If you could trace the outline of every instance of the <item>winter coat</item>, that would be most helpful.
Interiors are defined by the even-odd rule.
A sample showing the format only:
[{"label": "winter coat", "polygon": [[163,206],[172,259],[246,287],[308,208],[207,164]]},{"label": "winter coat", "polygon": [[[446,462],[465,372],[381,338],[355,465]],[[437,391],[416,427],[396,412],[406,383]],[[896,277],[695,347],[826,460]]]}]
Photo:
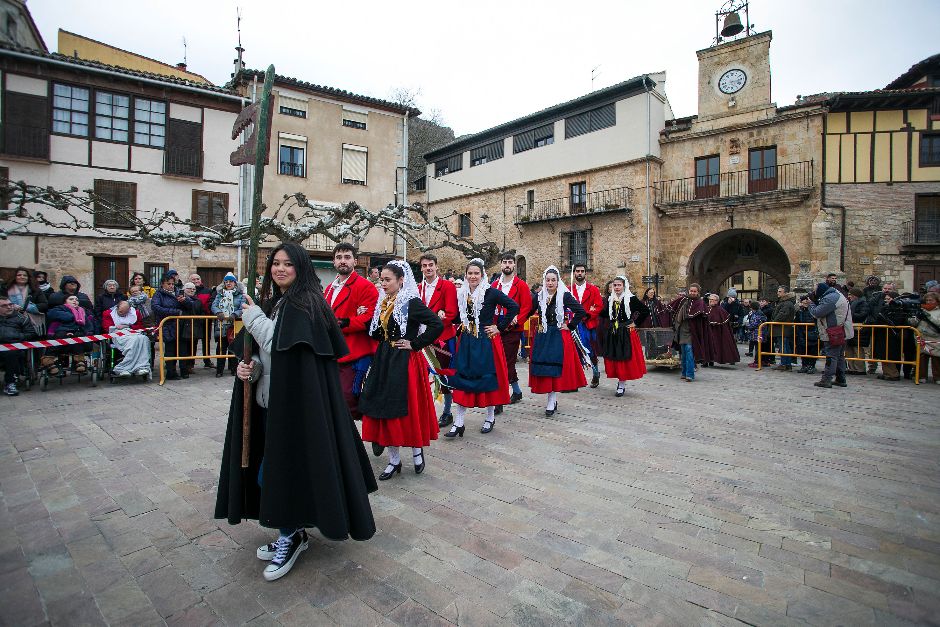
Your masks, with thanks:
[{"label": "winter coat", "polygon": [[[914,322],[921,335],[921,339],[920,352],[936,357],[940,357],[940,309],[935,309],[931,311],[927,311],[922,309]],[[925,377],[927,372],[922,372],[920,376]]]},{"label": "winter coat", "polygon": [[734,327],[740,326],[742,323],[742,319],[746,313],[743,306],[739,300],[735,299],[732,301],[727,298],[721,302],[721,307],[729,314],[730,320],[730,324]]},{"label": "winter coat", "polygon": [[819,334],[816,325],[816,318],[809,312],[808,308],[798,307],[795,314],[794,322],[801,323],[813,323],[813,326],[796,326],[794,353],[813,355],[817,353]]},{"label": "winter coat", "polygon": [[[857,298],[851,302],[852,321],[856,324],[867,324],[870,316],[870,305],[868,301],[863,298]],[[867,328],[861,328],[858,332],[858,347],[866,347],[870,345],[872,334],[871,329]]]},{"label": "winter coat", "polygon": [[831,287],[819,298],[818,303],[809,306],[809,311],[816,319],[820,339],[824,342],[829,342],[828,327],[841,326],[845,329],[845,341],[851,340],[854,336],[854,328],[848,301],[838,289]]},{"label": "winter coat", "polygon": [[[224,335],[233,324],[233,320],[240,320],[242,316],[242,305],[246,302],[243,287],[240,283],[236,282],[236,286],[233,292],[233,309],[231,319],[225,319],[219,323],[214,332],[218,339],[220,331]],[[210,313],[216,315],[223,313],[221,306],[225,291],[224,284],[216,290],[216,295],[210,307]]]},{"label": "winter coat", "polygon": [[750,341],[759,342],[760,340],[759,333],[760,325],[767,321],[767,318],[762,310],[758,309],[759,310],[752,310],[748,317],[748,322],[747,326],[748,330],[748,336]]},{"label": "winter coat", "polygon": [[50,308],[46,314],[49,325],[47,333],[49,337],[61,336],[65,334],[80,336],[93,334],[95,331],[95,322],[93,316],[86,311],[86,317],[84,326],[77,322],[73,313],[66,305],[60,305]]},{"label": "winter coat", "polygon": [[0,343],[12,343],[31,340],[36,337],[35,329],[30,320],[22,311],[5,316],[0,316]]},{"label": "winter coat", "polygon": [[65,275],[60,282],[60,286],[59,290],[48,297],[48,307],[53,307],[63,305],[67,297],[73,294],[67,294],[64,290],[66,284],[71,282],[77,284],[75,295],[78,297],[80,306],[87,310],[93,317],[94,313],[94,304],[87,294],[81,293],[81,285],[74,276],[69,275]]},{"label": "winter coat", "polygon": [[[796,302],[794,294],[788,293],[779,299],[773,310],[773,314],[770,320],[777,322],[788,323],[794,320],[796,312]],[[783,337],[793,338],[792,331],[785,326],[772,325],[772,335],[775,340],[779,340]]]},{"label": "winter coat", "polygon": [[[199,320],[195,321],[191,320],[181,320],[179,324],[180,337],[188,340],[193,337],[199,338],[203,336],[205,326],[205,321]],[[185,300],[179,304],[183,316],[194,316],[203,315],[202,305],[199,299],[194,296],[185,296]]]},{"label": "winter coat", "polygon": [[[154,295],[151,301],[151,305],[156,325],[159,326],[162,320],[167,317],[184,315],[183,310],[175,295],[160,288]],[[176,323],[170,322],[163,326],[163,338],[167,340],[175,340],[177,327]]]},{"label": "winter coat", "polygon": [[94,311],[96,320],[101,321],[105,312],[116,306],[119,303],[127,299],[123,293],[116,291],[113,295],[106,292],[98,295],[95,300]]}]

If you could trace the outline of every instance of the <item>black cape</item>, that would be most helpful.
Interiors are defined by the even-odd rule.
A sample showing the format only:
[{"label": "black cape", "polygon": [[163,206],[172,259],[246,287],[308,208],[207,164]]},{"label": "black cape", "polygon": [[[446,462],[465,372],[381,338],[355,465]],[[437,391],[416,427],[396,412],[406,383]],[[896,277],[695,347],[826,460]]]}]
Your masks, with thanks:
[{"label": "black cape", "polygon": [[[265,425],[261,420],[262,408],[253,403],[249,468],[241,469],[243,382],[235,380],[221,465],[215,517],[236,525],[243,519],[257,519],[262,526],[273,528],[317,527],[326,538],[366,540],[375,534],[375,525],[368,497],[377,487],[370,463],[341,391],[336,359],[348,353],[345,342],[335,325],[327,325],[320,313],[313,321],[303,312],[286,303],[278,316],[272,344],[270,393]],[[257,477],[264,458],[263,487],[259,487]],[[235,352],[241,355],[240,341],[236,341]]]}]

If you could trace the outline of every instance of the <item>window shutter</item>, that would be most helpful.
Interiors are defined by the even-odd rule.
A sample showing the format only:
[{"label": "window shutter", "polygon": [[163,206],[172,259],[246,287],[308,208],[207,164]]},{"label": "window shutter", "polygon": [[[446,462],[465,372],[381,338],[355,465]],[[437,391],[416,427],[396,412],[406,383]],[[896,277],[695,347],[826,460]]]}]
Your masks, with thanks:
[{"label": "window shutter", "polygon": [[202,124],[178,119],[169,118],[167,129],[167,142],[165,158],[165,173],[196,177],[202,177]]},{"label": "window shutter", "polygon": [[591,130],[598,130],[614,126],[616,122],[615,104],[610,102],[610,104],[591,111]]},{"label": "window shutter", "polygon": [[307,113],[307,100],[295,98],[281,94],[278,94],[278,100],[279,106]]},{"label": "window shutter", "polygon": [[616,119],[615,102],[610,104],[566,118],[565,120],[566,134],[566,139],[574,137],[615,125]]},{"label": "window shutter", "polygon": [[197,224],[191,228],[196,231],[201,227],[211,227],[216,225],[228,223],[228,193],[212,192],[200,190],[193,190],[192,200],[193,204],[192,218]]},{"label": "window shutter", "polygon": [[565,119],[565,134],[567,139],[587,133],[590,131],[590,112],[585,112]]},{"label": "window shutter", "polygon": [[481,158],[485,158],[487,162],[502,158],[504,150],[504,141],[501,139],[480,147],[472,149],[470,155],[471,163]]},{"label": "window shutter", "polygon": [[[122,216],[120,212],[124,210],[136,211],[136,183],[108,180],[94,179],[94,194],[100,197],[101,201],[96,200],[93,205],[94,211],[94,223],[97,227],[120,228],[133,228],[133,224]],[[113,209],[109,204],[120,208]]]},{"label": "window shutter", "polygon": [[9,91],[3,91],[3,149],[5,153],[18,156],[49,159],[50,114],[48,98],[39,96]]},{"label": "window shutter", "polygon": [[342,112],[343,119],[366,126],[368,121],[368,113],[355,111],[344,108]]},{"label": "window shutter", "polygon": [[343,144],[342,178],[344,182],[354,182],[365,184],[367,179],[367,163],[368,149],[364,147]]},{"label": "window shutter", "polygon": [[535,131],[531,130],[513,136],[513,152],[516,153],[522,152],[534,148],[534,137]]}]

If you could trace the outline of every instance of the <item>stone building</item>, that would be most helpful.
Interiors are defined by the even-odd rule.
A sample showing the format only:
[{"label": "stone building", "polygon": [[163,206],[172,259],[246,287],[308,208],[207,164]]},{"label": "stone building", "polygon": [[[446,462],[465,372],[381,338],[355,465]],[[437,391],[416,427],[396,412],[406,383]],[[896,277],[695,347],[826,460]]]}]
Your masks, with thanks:
[{"label": "stone building", "polygon": [[905,289],[918,290],[927,280],[940,280],[940,54],[920,62],[881,90],[851,93],[827,94],[827,114],[824,121],[825,142],[823,148],[824,206],[837,211],[836,217],[841,219],[834,233],[839,238],[840,264],[848,275],[857,279],[873,274],[896,282]]},{"label": "stone building", "polygon": [[[0,130],[0,178],[60,189],[90,189],[117,204],[133,207],[139,216],[170,211],[202,221],[228,221],[236,216],[239,196],[238,169],[229,164],[229,155],[238,144],[230,138],[232,126],[242,106],[242,98],[230,91],[210,85],[19,46],[0,44],[2,123]],[[32,234],[12,233],[0,246],[0,272],[6,279],[16,265],[47,271],[55,285],[64,274],[76,275],[89,294],[99,291],[104,280],[113,278],[126,287],[131,271],[145,272],[152,285],[170,267],[183,274],[197,270],[209,279],[236,266],[236,247],[221,247],[213,252],[187,246],[157,246],[137,240],[127,222],[113,216],[95,215],[95,227],[109,233],[108,237],[89,229],[76,232],[31,226]],[[46,210],[46,215],[57,217],[54,211]]]},{"label": "stone building", "polygon": [[[481,242],[495,242],[502,250],[516,250],[519,274],[532,282],[540,280],[541,271],[550,264],[567,269],[574,263],[586,263],[592,277],[609,277],[626,272],[640,276],[646,269],[652,185],[660,166],[658,132],[672,115],[665,93],[665,74],[646,74],[467,137],[426,155],[428,165],[425,179],[417,181],[434,217],[445,220],[453,231]],[[446,250],[439,254],[442,269],[462,272],[466,260],[459,254]]]}]

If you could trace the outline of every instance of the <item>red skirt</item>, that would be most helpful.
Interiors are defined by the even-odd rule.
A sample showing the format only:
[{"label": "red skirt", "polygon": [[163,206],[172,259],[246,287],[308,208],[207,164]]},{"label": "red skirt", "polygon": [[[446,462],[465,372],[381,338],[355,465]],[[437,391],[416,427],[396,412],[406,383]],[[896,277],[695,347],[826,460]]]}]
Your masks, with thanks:
[{"label": "red skirt", "polygon": [[546,377],[529,374],[529,386],[532,392],[538,394],[553,392],[564,392],[575,391],[581,387],[585,387],[587,383],[582,364],[578,357],[577,351],[570,333],[566,331],[561,332],[563,351],[562,373],[560,377]]},{"label": "red skirt", "polygon": [[472,393],[453,389],[453,402],[467,408],[480,407],[486,407],[509,404],[510,399],[508,377],[508,371],[501,337],[498,335],[491,339],[493,350],[494,363],[497,381],[497,388],[493,391],[482,393]]},{"label": "red skirt", "polygon": [[631,359],[626,361],[604,358],[605,370],[607,378],[609,378],[626,381],[639,379],[646,374],[647,370],[642,346],[636,329],[630,329]]},{"label": "red skirt", "polygon": [[424,447],[429,445],[430,441],[437,439],[439,430],[436,412],[428,379],[428,364],[419,352],[414,352],[409,356],[408,377],[408,415],[395,418],[376,419],[365,415],[362,418],[362,440],[386,446]]}]

